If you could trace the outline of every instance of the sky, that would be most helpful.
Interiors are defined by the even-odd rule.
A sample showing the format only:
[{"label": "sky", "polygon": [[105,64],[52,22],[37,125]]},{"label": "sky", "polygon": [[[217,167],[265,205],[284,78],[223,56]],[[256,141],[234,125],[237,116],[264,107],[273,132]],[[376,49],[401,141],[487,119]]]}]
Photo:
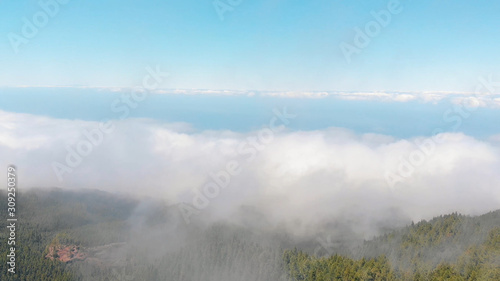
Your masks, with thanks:
[{"label": "sky", "polygon": [[[346,219],[363,236],[375,234],[374,224],[394,219],[417,220],[456,211],[468,214],[481,214],[500,206],[500,131],[497,124],[500,119],[499,1],[245,1],[94,1],[58,0],[24,1],[0,0],[0,166],[17,165],[22,188],[40,187],[87,188],[159,198],[171,203],[193,206],[216,217],[225,218],[242,206],[254,206],[275,223],[284,223],[299,232],[306,232],[328,219]],[[0,173],[0,182],[6,182],[5,173]]]},{"label": "sky", "polygon": [[[135,86],[147,65],[159,65],[173,75],[166,88],[296,91],[453,91],[472,92],[478,77],[495,73],[500,60],[497,54],[500,44],[498,33],[500,5],[497,1],[395,1],[398,13],[390,15],[390,19],[370,40],[369,44],[351,57],[349,64],[340,47],[342,41],[353,46],[357,28],[364,30],[375,18],[372,13],[387,12],[391,1],[284,1],[280,0],[230,1],[235,5],[218,13],[216,7],[227,7],[212,1],[87,1],[65,0],[55,8],[44,25],[43,17],[34,18],[43,8],[38,1],[24,1],[2,0],[0,4],[0,35],[0,86],[98,86],[125,87]],[[33,37],[13,48],[11,34],[23,36],[24,17],[31,23],[35,21],[43,23]]]}]

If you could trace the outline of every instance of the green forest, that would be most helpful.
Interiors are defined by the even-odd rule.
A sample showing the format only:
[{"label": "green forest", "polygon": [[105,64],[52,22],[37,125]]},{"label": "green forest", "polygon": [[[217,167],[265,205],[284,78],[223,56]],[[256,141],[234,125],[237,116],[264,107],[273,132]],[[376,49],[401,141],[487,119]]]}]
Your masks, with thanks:
[{"label": "green forest", "polygon": [[[264,232],[230,222],[194,223],[187,225],[180,220],[175,207],[154,201],[144,202],[119,195],[96,191],[34,190],[18,194],[18,223],[16,231],[16,275],[8,272],[7,257],[9,253],[7,221],[6,211],[2,211],[2,219],[0,269],[0,280],[34,280],[38,281],[81,280],[174,280],[178,281],[211,280],[233,281],[272,280],[280,281],[311,280],[500,280],[500,210],[474,217],[454,213],[436,217],[431,220],[412,223],[358,244],[348,252],[319,256],[314,255],[315,243],[297,243],[293,236],[284,232]],[[0,210],[7,210],[6,193],[0,193]]]}]

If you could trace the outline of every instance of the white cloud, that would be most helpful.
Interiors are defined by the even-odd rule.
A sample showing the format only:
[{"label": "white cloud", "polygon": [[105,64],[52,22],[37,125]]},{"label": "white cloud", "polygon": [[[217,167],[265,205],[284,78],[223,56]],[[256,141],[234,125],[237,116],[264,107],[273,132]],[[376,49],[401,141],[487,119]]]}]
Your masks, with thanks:
[{"label": "white cloud", "polygon": [[[163,197],[170,202],[192,199],[193,188],[200,189],[211,180],[210,174],[222,170],[230,160],[237,160],[242,169],[241,175],[231,177],[231,184],[210,201],[209,211],[223,216],[234,212],[243,204],[256,206],[274,223],[282,222],[298,231],[305,231],[329,218],[343,217],[357,222],[357,230],[367,235],[372,234],[374,224],[387,218],[387,213],[397,209],[401,216],[416,220],[454,211],[476,214],[498,208],[500,201],[500,157],[498,135],[486,142],[458,133],[441,134],[443,142],[436,144],[435,152],[426,158],[424,164],[416,168],[412,176],[391,190],[385,179],[386,171],[396,169],[399,162],[417,148],[415,144],[424,138],[399,140],[389,136],[373,134],[357,135],[348,130],[336,128],[314,131],[298,132],[282,131],[275,134],[273,140],[261,151],[256,151],[255,159],[250,160],[250,153],[239,153],[239,147],[251,137],[257,136],[257,132],[239,133],[228,131],[195,131],[186,124],[168,124],[146,119],[129,119],[115,122],[116,130],[105,137],[104,142],[95,148],[73,172],[64,175],[64,182],[59,182],[51,166],[54,161],[64,163],[68,147],[85,138],[83,131],[98,128],[98,123],[78,120],[65,120],[0,111],[0,162],[3,167],[12,164],[18,165],[20,188],[60,186],[67,188],[96,188],[110,191],[125,192],[139,196]],[[1,172],[0,181],[6,182],[5,175]]]},{"label": "white cloud", "polygon": [[[196,89],[158,89],[152,91],[151,94],[166,95],[200,95],[223,96],[246,96],[250,97],[257,96],[271,97],[292,98],[305,98],[309,99],[336,98],[346,100],[364,100],[390,102],[404,102],[417,101],[425,103],[435,103],[446,100],[456,104],[461,103],[477,107],[481,107],[500,108],[500,94],[485,93],[463,92],[430,91],[414,92],[396,92],[384,91],[362,92],[324,91],[263,91],[241,90],[218,90]],[[140,88],[109,87],[71,86],[42,86],[31,87],[33,86],[18,86],[9,88],[68,88],[91,89],[106,93],[117,93],[115,92],[127,93],[140,90]]]},{"label": "white cloud", "polygon": [[386,92],[382,91],[368,92],[349,92],[327,91],[317,91],[313,92],[307,91],[254,91],[232,90],[207,90],[185,89],[177,89],[173,90],[163,89],[154,91],[155,94],[173,94],[196,95],[213,95],[236,96],[266,96],[286,98],[310,98],[314,99],[327,98],[337,98],[347,100],[369,100],[389,102],[401,102],[418,101],[426,103],[435,103],[446,99],[456,103],[468,102],[472,99],[475,101],[481,101],[475,106],[486,107],[493,107],[498,108],[500,105],[500,99],[499,95],[470,93],[462,92],[440,92],[436,91],[420,92]]}]

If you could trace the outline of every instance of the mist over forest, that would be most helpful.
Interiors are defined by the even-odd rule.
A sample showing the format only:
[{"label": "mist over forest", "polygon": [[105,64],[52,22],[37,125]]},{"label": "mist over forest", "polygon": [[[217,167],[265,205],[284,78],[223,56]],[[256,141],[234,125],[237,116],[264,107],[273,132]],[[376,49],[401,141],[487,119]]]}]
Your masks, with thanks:
[{"label": "mist over forest", "polygon": [[[340,220],[325,221],[324,227],[306,235],[295,233],[284,226],[268,223],[265,215],[254,208],[244,205],[234,217],[211,221],[200,215],[188,224],[183,219],[178,204],[170,205],[161,200],[150,198],[137,199],[121,194],[92,190],[67,191],[60,189],[33,189],[19,194],[20,214],[24,223],[19,225],[18,258],[27,262],[21,264],[15,277],[2,273],[2,280],[79,280],[332,280],[333,274],[342,280],[426,280],[437,280],[433,276],[451,276],[457,280],[492,280],[499,276],[500,230],[500,210],[477,216],[470,216],[454,213],[436,217],[431,220],[416,222],[400,219],[401,228],[394,220],[396,214],[388,215],[383,234],[367,240],[362,239],[347,222]],[[4,254],[1,270],[6,273],[6,259]],[[67,248],[74,248],[73,253],[66,253]],[[0,199],[7,199],[3,191]]]}]

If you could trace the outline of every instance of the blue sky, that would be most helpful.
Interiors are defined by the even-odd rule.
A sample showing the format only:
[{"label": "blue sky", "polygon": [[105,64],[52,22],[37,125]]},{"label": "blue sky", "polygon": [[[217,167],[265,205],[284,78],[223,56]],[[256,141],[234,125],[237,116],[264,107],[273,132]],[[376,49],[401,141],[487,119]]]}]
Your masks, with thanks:
[{"label": "blue sky", "polygon": [[231,11],[224,13],[224,20],[220,19],[211,1],[69,1],[60,8],[28,43],[20,45],[17,55],[13,50],[7,34],[15,33],[21,36],[24,16],[32,22],[33,15],[42,10],[37,1],[0,1],[0,35],[0,86],[39,85],[136,86],[146,65],[160,65],[173,75],[166,87],[173,88],[262,90],[311,90],[416,91],[431,90],[454,91],[472,91],[478,76],[497,72],[500,62],[499,49],[500,3],[495,1],[399,1],[403,12],[392,15],[391,19],[360,53],[353,56],[351,63],[347,63],[339,47],[340,42],[352,43],[356,27],[363,29],[373,18],[371,11],[387,10],[388,1],[252,1],[244,0]]}]

